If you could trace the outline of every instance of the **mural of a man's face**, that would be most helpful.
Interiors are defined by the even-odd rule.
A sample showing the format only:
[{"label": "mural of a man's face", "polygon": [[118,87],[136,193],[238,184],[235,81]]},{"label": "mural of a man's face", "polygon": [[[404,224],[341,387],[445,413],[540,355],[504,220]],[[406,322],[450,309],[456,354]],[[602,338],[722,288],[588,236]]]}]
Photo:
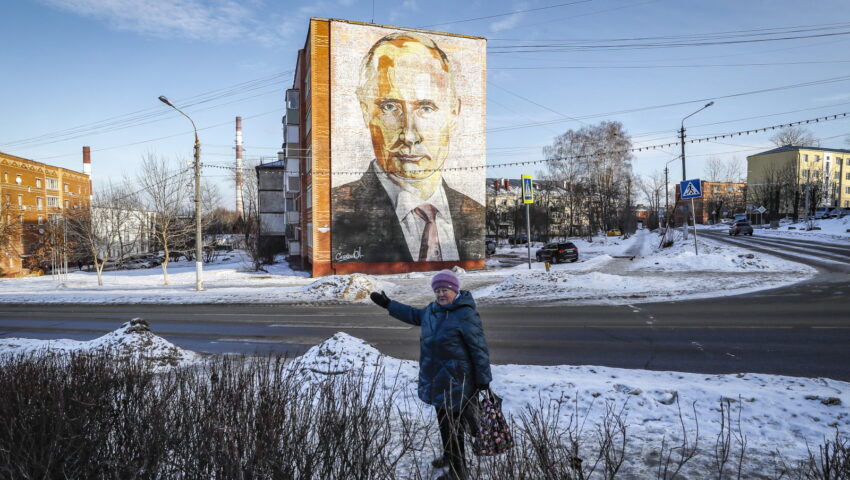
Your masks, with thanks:
[{"label": "mural of a man's face", "polygon": [[450,141],[455,126],[460,104],[454,93],[450,70],[446,61],[441,61],[440,52],[424,45],[414,38],[400,37],[378,46],[374,51],[373,60],[367,68],[374,68],[375,72],[370,72],[370,80],[360,92],[360,101],[365,121],[369,129],[377,162],[387,172],[401,177],[414,179],[427,177],[442,168],[448,154]]}]

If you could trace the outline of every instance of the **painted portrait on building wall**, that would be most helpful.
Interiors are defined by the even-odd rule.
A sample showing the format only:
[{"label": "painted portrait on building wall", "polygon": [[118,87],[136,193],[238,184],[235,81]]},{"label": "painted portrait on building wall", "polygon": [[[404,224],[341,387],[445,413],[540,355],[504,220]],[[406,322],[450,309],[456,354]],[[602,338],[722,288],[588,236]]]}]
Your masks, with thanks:
[{"label": "painted portrait on building wall", "polygon": [[446,262],[484,259],[485,124],[484,119],[485,40],[344,23],[332,24],[331,45],[332,258],[334,262]]}]

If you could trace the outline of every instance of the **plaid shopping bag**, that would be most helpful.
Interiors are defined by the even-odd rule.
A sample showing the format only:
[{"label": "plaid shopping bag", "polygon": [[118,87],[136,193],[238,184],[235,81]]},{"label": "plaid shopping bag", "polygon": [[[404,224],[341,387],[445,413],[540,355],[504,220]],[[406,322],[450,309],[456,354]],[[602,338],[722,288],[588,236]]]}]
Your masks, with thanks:
[{"label": "plaid shopping bag", "polygon": [[473,441],[472,449],[474,454],[478,456],[492,456],[500,454],[513,447],[514,441],[502,411],[502,399],[488,389],[478,403],[478,432]]}]

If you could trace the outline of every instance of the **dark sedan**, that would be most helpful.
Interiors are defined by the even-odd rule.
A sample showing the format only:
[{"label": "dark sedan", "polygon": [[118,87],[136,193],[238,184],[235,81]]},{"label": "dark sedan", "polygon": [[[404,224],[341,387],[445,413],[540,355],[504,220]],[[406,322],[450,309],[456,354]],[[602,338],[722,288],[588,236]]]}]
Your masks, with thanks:
[{"label": "dark sedan", "polygon": [[738,221],[731,225],[729,231],[729,235],[748,235],[753,236],[753,227],[749,221],[743,220],[745,221]]},{"label": "dark sedan", "polygon": [[571,242],[564,243],[553,243],[547,244],[536,252],[536,258],[538,262],[547,261],[553,263],[557,263],[569,261],[574,262],[578,261],[578,248]]}]

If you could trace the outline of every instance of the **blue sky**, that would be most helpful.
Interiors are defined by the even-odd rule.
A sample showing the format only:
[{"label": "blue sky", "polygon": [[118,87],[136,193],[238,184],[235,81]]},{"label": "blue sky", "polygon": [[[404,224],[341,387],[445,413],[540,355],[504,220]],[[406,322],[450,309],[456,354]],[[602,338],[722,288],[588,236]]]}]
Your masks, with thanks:
[{"label": "blue sky", "polygon": [[[208,101],[186,109],[200,128],[204,164],[225,165],[233,160],[234,117],[243,116],[246,156],[272,158],[280,148],[284,90],[291,85],[296,50],[303,46],[310,16],[337,18],[423,28],[488,37],[488,164],[540,160],[542,147],[568,129],[607,120],[621,121],[638,146],[673,143],[682,118],[714,98],[716,104],[686,121],[690,138],[752,129],[850,111],[850,5],[844,0],[795,1],[787,0],[718,0],[707,2],[660,0],[579,0],[473,1],[374,0],[358,0],[281,1],[261,0],[40,0],[3,2],[0,12],[0,59],[5,67],[0,79],[0,151],[80,170],[82,145],[91,145],[95,179],[116,178],[135,171],[145,153],[190,159],[192,143],[190,124],[156,100],[164,94],[180,105],[202,98]],[[741,158],[770,147],[769,132],[688,145],[688,177],[698,176],[707,157]],[[808,125],[825,146],[849,149],[850,119]],[[678,156],[678,146],[636,154],[634,167],[637,174],[650,174]],[[487,169],[490,177],[514,177],[542,169],[539,165]],[[209,167],[203,172],[225,189],[227,170]],[[808,82],[814,85],[737,96],[733,95]],[[681,176],[680,161],[670,163],[672,178]]]}]

